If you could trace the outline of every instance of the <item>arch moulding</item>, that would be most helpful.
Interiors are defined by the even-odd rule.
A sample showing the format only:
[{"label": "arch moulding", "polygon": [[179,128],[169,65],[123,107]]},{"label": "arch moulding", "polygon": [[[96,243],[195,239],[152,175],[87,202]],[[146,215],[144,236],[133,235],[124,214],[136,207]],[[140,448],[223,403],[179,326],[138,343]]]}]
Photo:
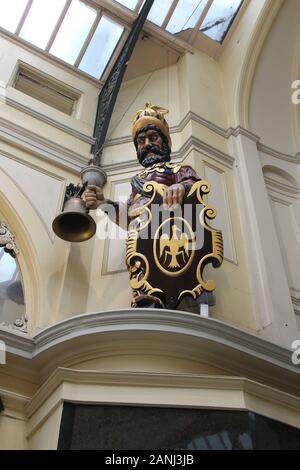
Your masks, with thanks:
[{"label": "arch moulding", "polygon": [[[1,183],[0,198],[0,206],[1,208],[0,219],[6,224],[16,237],[16,241],[19,251],[17,258],[21,273],[23,282],[26,310],[26,314],[28,318],[28,332],[32,331],[33,326],[37,324],[41,304],[40,293],[40,281],[41,277],[40,268],[33,238],[29,229],[25,224],[22,215],[26,213],[26,216],[31,219],[34,215],[36,225],[42,224],[37,217],[33,209],[20,190],[14,183],[9,176],[0,169],[0,179]],[[43,226],[42,230],[45,230]]]},{"label": "arch moulding", "polygon": [[267,0],[262,11],[251,36],[242,66],[236,93],[235,106],[235,118],[237,123],[242,127],[249,129],[249,104],[252,84],[259,57],[268,34],[283,4],[283,0]]}]

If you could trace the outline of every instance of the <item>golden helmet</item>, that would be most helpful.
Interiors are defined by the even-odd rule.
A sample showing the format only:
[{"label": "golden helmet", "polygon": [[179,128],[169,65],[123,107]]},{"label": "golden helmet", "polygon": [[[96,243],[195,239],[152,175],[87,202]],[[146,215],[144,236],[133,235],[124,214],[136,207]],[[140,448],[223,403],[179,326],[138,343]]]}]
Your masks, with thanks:
[{"label": "golden helmet", "polygon": [[169,127],[167,122],[163,116],[169,112],[167,109],[154,105],[150,103],[146,103],[144,109],[138,110],[133,120],[132,134],[133,140],[138,130],[148,125],[154,125],[160,129],[167,139],[170,149],[172,144],[169,131]]}]

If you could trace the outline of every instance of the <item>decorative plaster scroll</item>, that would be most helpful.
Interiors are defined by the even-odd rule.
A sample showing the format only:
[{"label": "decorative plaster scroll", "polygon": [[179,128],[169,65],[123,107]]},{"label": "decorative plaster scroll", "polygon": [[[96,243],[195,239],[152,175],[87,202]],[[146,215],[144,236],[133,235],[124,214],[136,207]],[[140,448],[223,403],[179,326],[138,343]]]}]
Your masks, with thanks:
[{"label": "decorative plaster scroll", "polygon": [[9,229],[5,223],[0,221],[0,245],[1,247],[5,246],[5,251],[9,253],[14,258],[19,254],[19,250],[15,241],[15,237],[14,235]]},{"label": "decorative plaster scroll", "polygon": [[6,324],[6,322],[4,322],[0,323],[0,327],[2,326],[26,333],[28,333],[27,328],[28,318],[26,314],[23,314],[20,318],[16,319],[13,324]]}]

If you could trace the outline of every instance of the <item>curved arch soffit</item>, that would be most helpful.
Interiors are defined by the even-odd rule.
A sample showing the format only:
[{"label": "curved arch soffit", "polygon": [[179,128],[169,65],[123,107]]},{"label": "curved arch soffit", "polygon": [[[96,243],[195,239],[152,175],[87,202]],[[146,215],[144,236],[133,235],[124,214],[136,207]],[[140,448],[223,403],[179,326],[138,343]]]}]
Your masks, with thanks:
[{"label": "curved arch soffit", "polygon": [[276,179],[289,184],[291,186],[297,191],[299,192],[300,188],[298,181],[289,173],[282,169],[276,166],[270,165],[264,165],[262,169],[263,169],[263,172],[264,176],[273,176],[275,180]]},{"label": "curved arch soffit", "polygon": [[253,79],[259,58],[265,42],[275,20],[285,0],[277,0],[276,3],[272,0],[267,0],[256,23],[253,33],[248,45],[247,51],[245,55],[237,88],[235,103],[235,114],[236,124],[249,130],[249,106]]},{"label": "curved arch soffit", "polygon": [[28,229],[23,222],[22,214],[26,211],[27,214],[31,213],[35,215],[36,223],[40,225],[40,229],[45,230],[44,226],[37,217],[35,212],[19,188],[9,176],[4,171],[0,169],[0,179],[1,183],[0,198],[1,217],[16,237],[16,242],[20,252],[17,256],[17,260],[22,277],[26,309],[26,313],[28,317],[28,328],[31,332],[32,325],[37,323],[37,319],[40,303],[40,298],[39,279],[41,279],[40,267],[37,254],[34,248],[34,241]]},{"label": "curved arch soffit", "polygon": [[[295,46],[292,74],[291,83],[293,83],[300,80],[300,24],[299,26],[296,41],[297,48]],[[300,104],[292,106],[293,118],[293,127],[294,125],[293,132],[298,151],[300,148]],[[297,98],[299,99],[300,96],[299,91],[299,85],[297,88]]]}]

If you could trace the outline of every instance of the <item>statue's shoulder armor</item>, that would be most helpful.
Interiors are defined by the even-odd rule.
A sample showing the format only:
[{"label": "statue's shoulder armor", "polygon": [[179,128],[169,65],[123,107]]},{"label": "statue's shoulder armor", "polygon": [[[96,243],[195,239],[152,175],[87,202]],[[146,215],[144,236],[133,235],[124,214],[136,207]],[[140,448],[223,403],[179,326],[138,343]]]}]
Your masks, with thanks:
[{"label": "statue's shoulder armor", "polygon": [[160,163],[152,166],[148,168],[143,169],[137,176],[142,179],[147,177],[147,175],[155,172],[162,173],[176,173],[181,169],[182,165],[180,164],[175,164],[167,162],[166,164]]},{"label": "statue's shoulder armor", "polygon": [[171,173],[176,173],[181,169],[182,165],[180,164],[174,163],[176,164],[170,163],[166,163],[165,167],[169,169],[173,172]]}]

